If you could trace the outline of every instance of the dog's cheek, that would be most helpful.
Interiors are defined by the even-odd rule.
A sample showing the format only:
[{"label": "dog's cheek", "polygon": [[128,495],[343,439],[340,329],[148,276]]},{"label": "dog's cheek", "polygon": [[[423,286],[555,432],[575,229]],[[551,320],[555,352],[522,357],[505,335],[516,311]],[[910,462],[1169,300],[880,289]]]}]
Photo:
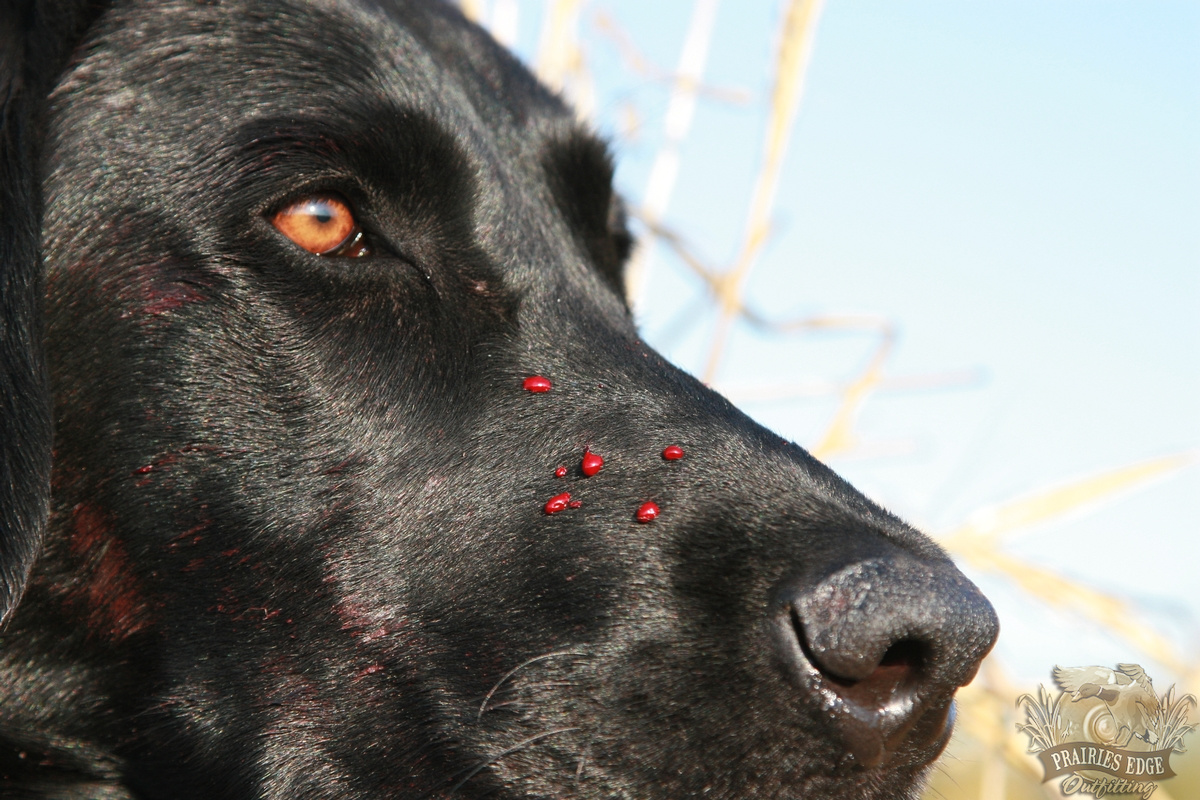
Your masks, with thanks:
[{"label": "dog's cheek", "polygon": [[64,570],[69,579],[57,580],[39,574],[39,580],[59,603],[66,617],[78,621],[84,637],[119,644],[136,635],[150,630],[155,622],[154,608],[124,543],[117,533],[116,520],[100,506],[89,502],[79,502],[68,510],[56,509],[51,526],[66,528],[66,540],[55,539],[47,546],[57,568],[50,573]]}]

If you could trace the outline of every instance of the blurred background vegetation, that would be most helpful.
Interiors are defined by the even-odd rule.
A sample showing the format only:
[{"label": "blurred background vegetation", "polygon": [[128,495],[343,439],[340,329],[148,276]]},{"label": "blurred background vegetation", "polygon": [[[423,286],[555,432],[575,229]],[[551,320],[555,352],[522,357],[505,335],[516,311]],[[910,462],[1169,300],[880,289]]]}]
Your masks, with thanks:
[{"label": "blurred background vegetation", "polygon": [[[636,317],[652,345],[937,538],[994,600],[1002,618],[1002,640],[974,683],[960,692],[958,730],[927,791],[928,798],[996,800],[1062,796],[1028,752],[1016,699],[1050,680],[1053,665],[1142,663],[1159,692],[1200,693],[1200,545],[1200,369],[1200,3],[1157,0],[975,2],[852,0],[460,0],[464,11],[514,50],[611,142],[640,245],[627,274]],[[1199,735],[1173,764],[1179,777],[1161,783],[1153,797],[1165,800],[1200,798]]]}]

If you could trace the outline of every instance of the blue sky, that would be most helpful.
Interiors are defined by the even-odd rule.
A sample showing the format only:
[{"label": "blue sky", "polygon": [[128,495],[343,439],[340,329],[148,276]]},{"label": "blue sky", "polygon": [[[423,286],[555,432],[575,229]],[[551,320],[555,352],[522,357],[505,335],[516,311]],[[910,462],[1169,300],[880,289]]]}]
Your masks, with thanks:
[{"label": "blue sky", "polygon": [[[1200,447],[1200,2],[1038,0],[1030,2],[827,0],[774,211],[775,232],[748,283],[748,301],[772,318],[845,312],[888,318],[900,333],[888,376],[955,373],[967,377],[955,387],[872,396],[857,421],[863,451],[829,459],[832,466],[870,495],[933,533],[950,530],[981,507],[1104,470]],[[1178,641],[1194,663],[1200,643],[1200,466],[1192,466],[1086,513],[1044,524],[1011,542],[1009,552],[1137,601],[1150,625]],[[747,91],[748,104],[701,100],[666,221],[715,265],[726,265],[737,249],[760,153],[780,2],[724,2],[719,10],[704,82]],[[667,86],[630,70],[611,41],[596,34],[596,14],[609,14],[649,60],[669,70],[678,58],[691,2],[595,0],[582,6],[580,30],[597,97],[597,125],[614,139],[620,184],[635,206],[661,139]],[[863,334],[832,333],[773,338],[737,327],[715,385],[732,396],[763,384],[847,380],[863,367],[873,341]],[[998,605],[1005,628],[1000,650],[1018,673],[1036,681],[1054,664],[1136,661],[1131,646],[1076,618],[1048,612],[1000,579],[977,575]],[[656,256],[639,316],[647,339],[686,369],[701,371],[714,317],[703,305],[704,288],[664,251]],[[805,446],[818,442],[838,406],[833,396],[741,404],[758,419]],[[544,2],[523,2],[517,49],[533,61]],[[624,121],[633,110],[641,123],[632,137]]]}]

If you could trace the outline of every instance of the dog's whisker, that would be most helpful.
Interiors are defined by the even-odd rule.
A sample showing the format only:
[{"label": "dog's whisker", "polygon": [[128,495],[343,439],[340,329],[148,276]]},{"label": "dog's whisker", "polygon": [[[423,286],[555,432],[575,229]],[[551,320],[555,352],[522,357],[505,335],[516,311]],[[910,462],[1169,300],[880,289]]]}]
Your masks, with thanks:
[{"label": "dog's whisker", "polygon": [[481,719],[483,714],[487,709],[489,701],[504,684],[517,673],[523,669],[533,664],[554,658],[565,657],[587,657],[589,653],[578,651],[558,651],[529,659],[515,667],[504,675],[500,679],[485,696],[480,706],[477,716],[477,722]]},{"label": "dog's whisker", "polygon": [[575,774],[575,779],[577,783],[582,780],[584,768],[588,753],[590,749],[590,745],[582,745],[579,750],[579,757]]},{"label": "dog's whisker", "polygon": [[465,776],[448,791],[447,797],[452,796],[472,778],[484,769],[517,752],[550,737],[580,730],[578,727],[567,727],[546,732],[530,737],[481,762],[469,770]]},{"label": "dog's whisker", "polygon": [[[494,693],[492,699],[511,695],[515,693],[538,689],[571,687],[579,685],[575,682],[563,680],[556,680],[554,681],[546,681],[523,683],[515,683],[504,687]],[[496,704],[490,704],[486,710],[490,710],[496,706]]]},{"label": "dog's whisker", "polygon": [[494,704],[489,707],[487,711],[494,711],[501,708],[514,706],[533,707],[533,705],[521,700],[511,700]]}]

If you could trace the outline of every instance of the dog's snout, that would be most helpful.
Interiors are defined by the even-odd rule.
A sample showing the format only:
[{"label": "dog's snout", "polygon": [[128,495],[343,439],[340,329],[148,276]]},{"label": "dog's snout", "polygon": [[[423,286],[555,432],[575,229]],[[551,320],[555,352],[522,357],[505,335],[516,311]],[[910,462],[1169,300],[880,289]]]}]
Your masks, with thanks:
[{"label": "dog's snout", "polygon": [[891,547],[884,555],[869,557],[814,576],[811,569],[783,581],[776,590],[771,619],[776,648],[794,679],[824,698],[823,709],[857,764],[872,767],[900,751],[933,751],[917,756],[923,760],[934,757],[949,735],[954,691],[971,680],[998,635],[998,624],[993,609],[976,587],[948,562],[928,562]]},{"label": "dog's snout", "polygon": [[851,564],[812,584],[793,585],[786,593],[786,602],[800,646],[816,667],[836,685],[854,686],[862,682],[871,682],[881,672],[892,673],[902,669],[914,680],[955,688],[969,681],[996,633],[991,607],[976,588],[958,570],[947,564],[930,565],[902,553]]}]

